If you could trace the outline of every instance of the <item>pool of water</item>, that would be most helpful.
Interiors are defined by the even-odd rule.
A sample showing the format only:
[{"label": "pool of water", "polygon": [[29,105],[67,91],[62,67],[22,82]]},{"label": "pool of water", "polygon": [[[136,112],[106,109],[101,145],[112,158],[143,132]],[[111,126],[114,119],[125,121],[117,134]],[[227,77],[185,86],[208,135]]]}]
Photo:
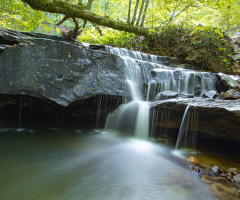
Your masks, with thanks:
[{"label": "pool of water", "polygon": [[0,199],[5,200],[27,200],[31,199],[38,200],[129,200],[164,200],[168,199],[201,200],[216,199],[208,187],[195,172],[190,172],[188,164],[184,157],[174,155],[170,148],[153,141],[146,141],[140,140],[110,132],[106,132],[99,130],[65,130],[50,129],[43,131],[36,131],[30,132],[22,130],[20,132],[12,131],[7,131],[0,135]]}]

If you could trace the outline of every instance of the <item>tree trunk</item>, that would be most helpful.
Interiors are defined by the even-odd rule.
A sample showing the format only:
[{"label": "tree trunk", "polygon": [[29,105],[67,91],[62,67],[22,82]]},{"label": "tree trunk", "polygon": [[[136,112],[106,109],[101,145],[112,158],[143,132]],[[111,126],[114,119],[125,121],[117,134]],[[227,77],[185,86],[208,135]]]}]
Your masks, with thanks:
[{"label": "tree trunk", "polygon": [[101,16],[93,13],[88,10],[87,10],[86,6],[82,5],[77,5],[69,3],[59,0],[20,0],[25,3],[26,3],[31,7],[36,10],[40,10],[46,12],[63,14],[70,17],[71,18],[78,18],[89,21],[93,23],[95,23],[99,25],[109,27],[118,30],[136,34],[137,35],[141,35],[146,37],[150,37],[150,35],[148,29],[141,27],[137,27],[120,21],[112,20],[106,17]]},{"label": "tree trunk", "polygon": [[143,27],[144,25],[144,23],[146,15],[149,2],[149,0],[147,0],[144,11],[141,24],[140,26]]},{"label": "tree trunk", "polygon": [[88,10],[90,11],[91,9],[92,4],[94,0],[88,0],[87,9]]},{"label": "tree trunk", "polygon": [[131,11],[131,0],[129,0],[129,5],[128,12],[128,16],[127,23],[130,23],[130,19]]},{"label": "tree trunk", "polygon": [[138,26],[140,22],[141,16],[143,11],[144,3],[145,5],[145,0],[142,0],[142,4],[140,10],[137,22],[136,21],[136,26]]},{"label": "tree trunk", "polygon": [[139,2],[139,0],[137,0],[136,3],[133,17],[131,23],[131,24],[135,24],[134,23],[136,19],[137,10]]}]

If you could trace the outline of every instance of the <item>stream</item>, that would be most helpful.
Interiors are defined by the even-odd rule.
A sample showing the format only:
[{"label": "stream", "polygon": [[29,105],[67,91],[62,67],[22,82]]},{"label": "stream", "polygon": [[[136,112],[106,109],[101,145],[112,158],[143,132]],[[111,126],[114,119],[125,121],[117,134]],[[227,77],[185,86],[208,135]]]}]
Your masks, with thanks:
[{"label": "stream", "polygon": [[[158,139],[164,139],[164,131],[160,131],[159,138],[152,139],[156,131],[157,122],[164,123],[163,118],[169,118],[169,113],[159,112],[161,116],[156,112],[151,113],[151,105],[167,101],[174,101],[188,99],[201,99],[201,102],[210,103],[202,99],[207,92],[216,93],[216,74],[185,69],[180,66],[168,66],[163,62],[164,58],[107,46],[107,52],[120,56],[124,64],[125,77],[121,77],[129,89],[129,95],[123,98],[121,105],[115,110],[108,114],[104,129],[100,125],[100,120],[96,119],[96,126],[103,129],[85,128],[81,126],[85,123],[71,125],[62,123],[61,128],[51,127],[46,123],[41,123],[36,120],[39,124],[34,126],[32,119],[33,113],[30,108],[30,120],[24,119],[24,98],[20,96],[19,110],[16,116],[12,118],[4,104],[0,111],[0,200],[127,200],[192,200],[239,199],[238,188],[240,192],[239,186],[229,184],[228,180],[221,180],[224,184],[215,183],[213,176],[203,177],[212,166],[224,164],[226,168],[231,167],[239,168],[240,159],[236,152],[227,152],[221,145],[222,152],[213,152],[207,148],[205,152],[201,152],[194,149],[185,149],[191,147],[195,148],[198,125],[198,116],[196,111],[190,108],[190,103],[186,108],[178,134],[177,143],[173,145],[167,142],[161,143]],[[199,174],[194,170],[186,160],[190,156],[197,156],[204,170]],[[97,119],[101,114],[102,96],[100,97],[96,111]],[[24,126],[26,120],[30,125],[31,129]],[[17,123],[17,128],[11,125]],[[9,121],[7,117],[9,113]]]},{"label": "stream", "polygon": [[185,158],[176,156],[172,154],[171,148],[152,141],[139,140],[132,137],[119,135],[118,133],[108,132],[100,130],[60,130],[49,129],[47,130],[36,130],[30,134],[26,131],[17,132],[13,130],[6,131],[4,134],[0,135],[0,199],[9,200],[15,199],[22,200],[32,199],[37,200],[47,199],[56,200],[77,200],[81,199],[94,200],[127,200],[182,199],[186,200],[197,199],[215,199],[206,185],[194,171],[191,173]]}]

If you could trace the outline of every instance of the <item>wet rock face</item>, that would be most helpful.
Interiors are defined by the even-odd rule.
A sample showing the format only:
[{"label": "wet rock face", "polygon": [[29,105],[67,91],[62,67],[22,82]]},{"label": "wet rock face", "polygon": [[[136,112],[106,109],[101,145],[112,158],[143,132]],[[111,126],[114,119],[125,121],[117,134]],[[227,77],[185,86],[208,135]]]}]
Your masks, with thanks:
[{"label": "wet rock face", "polygon": [[[130,93],[125,80],[125,69],[127,65],[122,57],[103,51],[106,47],[99,45],[90,47],[68,42],[59,37],[34,34],[22,33],[0,29],[0,112],[16,111],[15,119],[19,119],[19,110],[22,109],[23,113],[28,113],[29,120],[24,121],[31,121],[32,113],[43,118],[45,113],[53,122],[56,118],[60,123],[68,120],[76,122],[86,120],[96,124],[104,124],[107,114],[113,111],[121,104],[123,99],[130,98]],[[154,101],[161,100],[161,103],[154,102],[151,111],[152,116],[156,114],[151,120],[155,122],[157,131],[151,130],[152,136],[158,137],[161,133],[172,132],[177,136],[184,112],[188,104],[191,104],[190,112],[196,117],[194,123],[198,121],[196,132],[205,137],[215,137],[240,142],[239,128],[240,120],[240,101],[225,100],[214,100],[216,94],[231,89],[240,91],[239,76],[229,76],[219,73],[217,79],[216,74],[190,71],[174,67],[182,63],[178,60],[165,57],[156,57],[154,63],[150,55],[141,55],[142,61],[137,58],[136,63],[141,71],[142,96],[149,96],[149,100]],[[158,70],[154,69],[157,63],[169,66],[158,66]],[[212,99],[208,100],[200,99],[204,95]],[[134,52],[126,52],[130,54],[141,54]],[[191,98],[186,101],[180,98]],[[164,101],[162,99],[169,99]]]},{"label": "wet rock face", "polygon": [[[165,131],[177,135],[180,127],[185,109],[190,104],[188,111],[190,113],[189,124],[186,128],[191,135],[193,131],[197,133],[197,137],[202,138],[217,138],[231,141],[240,143],[239,125],[240,123],[240,100],[228,100],[198,99],[179,99],[174,101],[156,102],[151,105],[152,112],[155,112],[156,129]],[[195,121],[196,122],[196,126],[191,126],[191,123]],[[165,117],[161,112],[168,113]],[[194,118],[194,113],[197,118]]]},{"label": "wet rock face", "polygon": [[24,129],[32,129],[38,127],[42,127],[44,123],[44,128],[49,127],[57,127],[74,128],[85,127],[90,128],[94,127],[97,128],[104,127],[105,121],[108,113],[115,109],[122,103],[122,99],[118,97],[112,96],[97,96],[75,102],[67,107],[64,107],[52,102],[38,98],[28,96],[16,95],[0,95],[0,132],[4,132],[5,129],[12,128],[19,128],[20,124]]},{"label": "wet rock face", "polygon": [[222,86],[223,91],[227,91],[229,89],[233,89],[237,91],[240,91],[240,77],[236,75],[227,75],[222,73],[218,73],[217,75],[220,81],[220,83]]},{"label": "wet rock face", "polygon": [[61,106],[67,106],[76,101],[90,98],[97,95],[102,95],[106,96],[110,95],[124,97],[129,96],[127,88],[123,80],[124,72],[122,65],[125,65],[119,57],[102,51],[84,48],[83,46],[63,41],[49,39],[28,37],[27,39],[23,39],[21,34],[11,35],[0,32],[1,39],[1,43],[7,43],[12,45],[0,53],[0,65],[1,69],[0,74],[0,94],[27,95],[49,100]]},{"label": "wet rock face", "polygon": [[225,92],[223,92],[220,94],[220,98],[223,99],[227,99],[225,100],[230,99],[240,99],[240,92],[239,92],[235,90],[231,89]]}]

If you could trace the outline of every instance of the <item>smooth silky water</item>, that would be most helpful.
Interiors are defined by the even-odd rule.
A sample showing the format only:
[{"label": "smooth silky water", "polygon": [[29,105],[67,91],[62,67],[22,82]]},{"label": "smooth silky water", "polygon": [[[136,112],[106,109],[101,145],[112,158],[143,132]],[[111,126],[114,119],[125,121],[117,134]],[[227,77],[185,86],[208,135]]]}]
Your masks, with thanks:
[{"label": "smooth silky water", "polygon": [[171,153],[171,148],[152,141],[140,140],[131,137],[116,133],[97,130],[67,130],[50,129],[46,130],[36,130],[32,133],[27,132],[27,130],[21,132],[13,131],[6,131],[0,135],[0,199],[9,200],[15,199],[22,200],[32,199],[37,200],[49,199],[54,200],[121,200],[128,200],[189,199],[215,199],[205,184],[196,173],[191,172],[184,158],[176,156]]},{"label": "smooth silky water", "polygon": [[[172,146],[167,146],[148,139],[149,133],[149,100],[153,100],[165,93],[174,92],[178,95],[188,93],[193,96],[194,88],[188,91],[190,83],[198,84],[194,78],[198,77],[201,81],[202,85],[197,95],[201,95],[205,91],[212,90],[212,83],[205,85],[205,74],[185,73],[185,70],[178,68],[171,70],[167,67],[157,63],[157,57],[119,49],[114,49],[109,47],[108,51],[121,56],[125,64],[125,81],[129,89],[131,100],[122,105],[108,116],[104,130],[81,130],[52,128],[37,130],[33,128],[29,131],[23,127],[20,119],[19,128],[14,130],[3,129],[0,135],[0,200],[76,200],[166,200],[179,199],[189,200],[216,199],[206,184],[195,171],[191,171],[186,160],[186,155]],[[148,72],[142,74],[140,66],[159,68],[151,71],[151,78]],[[148,83],[147,95],[142,95],[143,82]],[[100,105],[96,115],[100,116]],[[20,118],[22,114],[22,108],[20,104]],[[125,135],[126,131],[134,136]],[[99,127],[98,119],[95,127]],[[124,131],[124,133],[116,132],[118,130]],[[160,69],[165,67],[167,72]],[[176,79],[174,74],[179,75]]]}]

